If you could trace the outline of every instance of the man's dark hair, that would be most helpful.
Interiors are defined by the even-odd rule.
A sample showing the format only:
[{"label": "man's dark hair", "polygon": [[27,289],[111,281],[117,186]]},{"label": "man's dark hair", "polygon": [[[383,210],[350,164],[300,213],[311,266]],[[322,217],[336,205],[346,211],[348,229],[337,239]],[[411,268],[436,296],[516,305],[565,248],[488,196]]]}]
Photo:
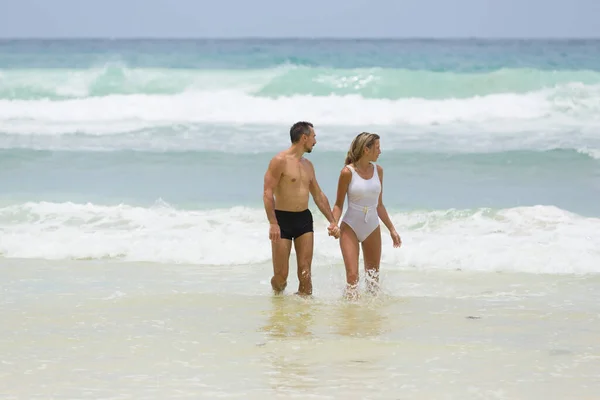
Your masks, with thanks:
[{"label": "man's dark hair", "polygon": [[290,138],[292,143],[297,143],[300,139],[302,135],[309,135],[312,127],[313,129],[313,124],[309,122],[301,121],[295,123],[290,129]]}]

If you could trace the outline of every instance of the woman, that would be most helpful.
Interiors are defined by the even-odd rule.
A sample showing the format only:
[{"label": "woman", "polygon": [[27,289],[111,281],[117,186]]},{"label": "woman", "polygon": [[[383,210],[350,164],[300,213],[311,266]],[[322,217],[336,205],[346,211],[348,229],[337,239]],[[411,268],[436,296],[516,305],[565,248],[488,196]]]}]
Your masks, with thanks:
[{"label": "woman", "polygon": [[362,246],[364,263],[367,278],[367,288],[372,292],[377,288],[379,280],[379,267],[381,256],[381,233],[379,219],[381,219],[389,231],[395,248],[400,247],[401,239],[394,227],[382,202],[383,170],[379,165],[374,164],[381,153],[379,135],[372,133],[362,132],[352,142],[339,177],[336,201],[332,211],[335,221],[338,222],[342,213],[345,197],[348,196],[348,207],[340,225],[340,247],[345,265],[347,285],[346,296],[350,298],[356,298],[359,279],[358,267],[359,263],[359,242]]}]

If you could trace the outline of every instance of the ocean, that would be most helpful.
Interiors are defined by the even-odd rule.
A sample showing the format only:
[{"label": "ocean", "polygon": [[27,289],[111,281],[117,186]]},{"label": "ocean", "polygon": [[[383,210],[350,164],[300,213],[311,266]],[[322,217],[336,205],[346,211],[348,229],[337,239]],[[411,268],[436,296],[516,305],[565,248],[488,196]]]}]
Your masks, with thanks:
[{"label": "ocean", "polygon": [[[439,399],[595,398],[600,389],[600,144],[600,40],[421,40],[247,39],[141,40],[0,40],[0,354],[0,397],[8,399],[282,398]],[[380,295],[351,302],[342,299],[345,275],[338,242],[327,235],[325,219],[311,200],[315,226],[312,299],[296,298],[295,254],[292,250],[289,286],[284,296],[273,296],[269,283],[272,272],[268,224],[262,202],[263,176],[271,156],[290,145],[289,127],[298,120],[313,122],[318,142],[310,155],[320,184],[333,206],[339,174],[351,140],[363,130],[381,135],[380,165],[385,169],[384,202],[404,244],[395,250],[384,227]]]}]

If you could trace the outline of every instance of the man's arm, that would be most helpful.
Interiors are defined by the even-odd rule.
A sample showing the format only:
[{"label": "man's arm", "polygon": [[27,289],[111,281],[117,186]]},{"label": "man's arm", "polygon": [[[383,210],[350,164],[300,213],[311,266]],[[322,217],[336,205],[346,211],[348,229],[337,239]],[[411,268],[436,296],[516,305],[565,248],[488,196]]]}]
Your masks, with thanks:
[{"label": "man's arm", "polygon": [[309,189],[312,196],[317,206],[321,212],[326,218],[330,223],[337,223],[333,215],[328,199],[325,194],[321,189],[317,181],[315,172],[313,164],[307,160],[312,171],[312,177]]},{"label": "man's arm", "polygon": [[270,224],[278,224],[275,213],[275,207],[274,192],[280,180],[283,166],[283,159],[276,155],[270,162],[264,177],[263,201],[266,214]]}]

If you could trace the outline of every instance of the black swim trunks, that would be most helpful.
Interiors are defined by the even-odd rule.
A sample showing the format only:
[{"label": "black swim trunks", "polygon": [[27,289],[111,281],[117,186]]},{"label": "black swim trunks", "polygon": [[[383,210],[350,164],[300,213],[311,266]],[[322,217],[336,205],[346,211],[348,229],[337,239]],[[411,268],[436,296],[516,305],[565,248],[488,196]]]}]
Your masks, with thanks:
[{"label": "black swim trunks", "polygon": [[313,221],[312,214],[309,209],[299,212],[275,210],[276,219],[277,219],[281,234],[281,238],[291,240],[297,238],[306,233],[313,232]]}]

